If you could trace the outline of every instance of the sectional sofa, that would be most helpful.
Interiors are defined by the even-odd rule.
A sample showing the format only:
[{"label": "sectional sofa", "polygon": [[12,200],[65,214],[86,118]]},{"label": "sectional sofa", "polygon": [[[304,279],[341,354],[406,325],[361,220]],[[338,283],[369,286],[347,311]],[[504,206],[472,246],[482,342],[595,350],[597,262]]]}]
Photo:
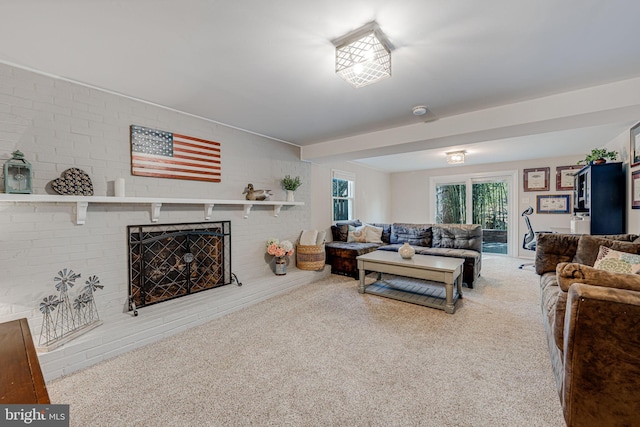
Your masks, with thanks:
[{"label": "sectional sofa", "polygon": [[474,224],[449,224],[363,223],[359,220],[336,223],[331,229],[333,241],[325,244],[326,258],[326,263],[330,265],[333,273],[358,278],[358,273],[356,257],[377,250],[397,251],[406,241],[415,249],[417,254],[464,258],[463,283],[472,289],[475,279],[480,275],[482,248],[482,229],[480,225]]}]

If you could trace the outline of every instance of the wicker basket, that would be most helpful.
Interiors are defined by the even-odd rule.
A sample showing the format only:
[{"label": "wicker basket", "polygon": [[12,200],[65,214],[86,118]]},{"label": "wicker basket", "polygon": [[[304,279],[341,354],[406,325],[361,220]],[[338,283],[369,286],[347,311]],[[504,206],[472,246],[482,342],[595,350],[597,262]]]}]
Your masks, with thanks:
[{"label": "wicker basket", "polygon": [[325,248],[324,244],[320,245],[303,245],[297,244],[296,255],[296,265],[298,269],[305,270],[312,270],[314,271],[323,270],[325,265]]}]

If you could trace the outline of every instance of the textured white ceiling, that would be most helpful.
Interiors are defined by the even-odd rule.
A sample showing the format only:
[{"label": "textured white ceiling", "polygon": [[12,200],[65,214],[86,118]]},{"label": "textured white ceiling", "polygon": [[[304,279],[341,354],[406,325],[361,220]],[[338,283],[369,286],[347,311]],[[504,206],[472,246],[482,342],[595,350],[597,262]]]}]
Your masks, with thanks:
[{"label": "textured white ceiling", "polygon": [[[294,144],[305,146],[356,134],[415,123],[411,107],[425,104],[437,118],[640,76],[640,2],[628,0],[547,0],[525,1],[503,0],[315,0],[180,0],[102,0],[0,0],[0,60],[152,102]],[[335,75],[333,39],[375,19],[396,49],[392,52],[392,78],[357,90]],[[610,130],[614,138],[626,123]]]}]

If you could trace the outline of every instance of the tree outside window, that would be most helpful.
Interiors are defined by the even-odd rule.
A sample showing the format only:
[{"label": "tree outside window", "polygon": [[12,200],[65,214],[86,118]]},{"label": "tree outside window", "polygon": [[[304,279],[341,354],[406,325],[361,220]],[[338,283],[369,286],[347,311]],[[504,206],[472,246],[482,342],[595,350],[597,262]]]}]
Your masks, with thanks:
[{"label": "tree outside window", "polygon": [[435,223],[452,224],[466,224],[466,184],[444,184],[436,186],[436,205]]},{"label": "tree outside window", "polygon": [[[482,225],[483,229],[500,230],[506,230],[508,221],[508,185],[504,182],[473,183],[472,200],[473,205],[471,223]],[[436,186],[436,210],[435,219],[436,223],[467,224],[466,193],[466,184],[443,184]]]}]

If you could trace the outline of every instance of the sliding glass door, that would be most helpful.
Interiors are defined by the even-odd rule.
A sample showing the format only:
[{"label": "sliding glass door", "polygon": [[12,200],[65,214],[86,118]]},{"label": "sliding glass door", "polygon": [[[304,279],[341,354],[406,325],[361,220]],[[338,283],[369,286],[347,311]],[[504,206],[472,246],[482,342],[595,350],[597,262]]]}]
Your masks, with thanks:
[{"label": "sliding glass door", "polygon": [[440,177],[432,178],[431,189],[433,196],[434,208],[434,223],[480,224],[483,229],[483,252],[505,254],[514,253],[515,249],[512,244],[514,227],[518,224],[513,220],[518,218],[513,214],[515,173],[508,173],[492,176],[484,174],[469,175],[453,177]]},{"label": "sliding glass door", "polygon": [[472,223],[477,224],[481,224],[483,229],[483,252],[508,254],[508,235],[509,213],[508,197],[509,187],[508,183],[503,179],[494,179],[487,181],[478,181],[472,178],[472,199],[473,203],[472,216]]}]

